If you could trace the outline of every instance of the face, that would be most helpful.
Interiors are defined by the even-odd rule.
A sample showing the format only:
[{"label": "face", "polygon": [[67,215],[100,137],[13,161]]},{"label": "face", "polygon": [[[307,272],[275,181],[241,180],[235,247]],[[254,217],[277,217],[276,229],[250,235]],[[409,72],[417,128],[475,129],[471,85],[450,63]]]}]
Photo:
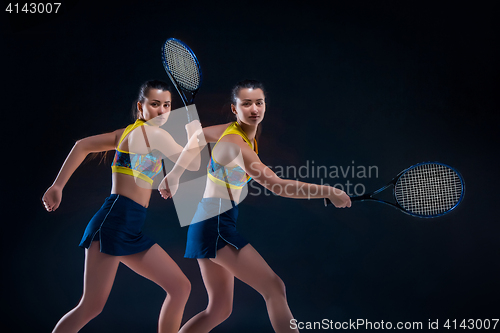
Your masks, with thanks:
[{"label": "face", "polygon": [[236,100],[236,105],[232,104],[231,107],[233,112],[237,117],[238,121],[250,125],[257,125],[263,120],[265,112],[265,99],[264,92],[260,89],[245,88],[241,89]]},{"label": "face", "polygon": [[171,110],[171,95],[169,91],[165,91],[158,89],[150,89],[146,97],[142,103],[140,102],[137,103],[137,107],[139,111],[139,118],[148,121],[154,119],[154,123],[159,122],[159,124],[163,124],[167,121],[169,114]]}]

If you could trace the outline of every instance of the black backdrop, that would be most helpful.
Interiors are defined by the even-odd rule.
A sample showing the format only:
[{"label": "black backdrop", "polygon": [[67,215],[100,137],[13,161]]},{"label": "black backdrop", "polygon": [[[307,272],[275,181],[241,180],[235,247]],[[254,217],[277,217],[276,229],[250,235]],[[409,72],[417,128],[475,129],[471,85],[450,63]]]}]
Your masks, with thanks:
[{"label": "black backdrop", "polygon": [[[499,274],[498,220],[495,216],[496,170],[498,116],[496,47],[498,34],[494,6],[477,3],[451,6],[396,2],[332,4],[325,2],[279,5],[275,4],[159,1],[154,2],[128,1],[115,5],[84,1],[63,1],[58,15],[2,12],[1,27],[2,52],[3,150],[2,324],[16,332],[49,332],[60,317],[77,303],[81,294],[84,252],[77,246],[85,226],[111,189],[109,165],[87,162],[77,171],[65,189],[62,205],[56,213],[47,214],[39,201],[76,139],[122,127],[130,123],[129,110],[140,84],[150,78],[168,79],[161,66],[160,47],[167,37],[177,37],[192,47],[202,64],[205,79],[196,104],[204,126],[227,121],[229,90],[238,79],[257,78],[266,84],[268,105],[260,143],[260,158],[269,166],[311,166],[376,166],[379,173],[370,178],[326,179],[311,176],[306,181],[363,184],[367,190],[375,189],[404,168],[421,161],[436,160],[455,166],[466,179],[466,194],[463,203],[449,215],[431,220],[412,218],[386,206],[371,203],[357,204],[348,210],[324,209],[321,201],[295,200],[268,195],[249,195],[241,206],[239,228],[285,282],[292,311],[299,322],[318,321],[326,318],[337,322],[364,319],[374,322],[423,322],[452,320],[498,318]],[[164,295],[159,287],[121,267],[104,312],[81,332],[155,332],[156,320]],[[146,229],[181,267],[194,285],[185,313],[186,320],[206,306],[206,296],[196,261],[183,258],[186,228],[179,228],[172,202],[166,202],[153,192]],[[213,332],[263,332],[272,331],[261,295],[239,282],[235,286],[234,314]],[[250,192],[255,194],[259,187],[253,184]]]}]

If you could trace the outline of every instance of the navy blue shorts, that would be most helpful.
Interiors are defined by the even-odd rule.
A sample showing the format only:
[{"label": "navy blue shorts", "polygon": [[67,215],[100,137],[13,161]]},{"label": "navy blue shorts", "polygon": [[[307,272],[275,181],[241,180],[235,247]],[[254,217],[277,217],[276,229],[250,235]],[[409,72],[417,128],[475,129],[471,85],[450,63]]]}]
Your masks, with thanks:
[{"label": "navy blue shorts", "polygon": [[232,204],[230,201],[218,198],[203,198],[198,205],[197,210],[193,218],[193,223],[189,225],[185,255],[184,258],[215,258],[217,250],[221,249],[228,244],[234,246],[237,250],[248,244],[248,241],[239,234],[236,229],[236,222],[238,214],[238,206],[235,205],[230,209],[221,213],[221,208]]},{"label": "navy blue shorts", "polygon": [[100,240],[100,252],[117,256],[128,255],[138,253],[148,249],[156,243],[148,237],[142,234],[142,230],[146,217],[147,208],[124,196],[116,194],[111,194],[105,201],[100,210],[96,213],[87,226],[79,246],[83,248],[89,248],[92,242],[96,240]]}]

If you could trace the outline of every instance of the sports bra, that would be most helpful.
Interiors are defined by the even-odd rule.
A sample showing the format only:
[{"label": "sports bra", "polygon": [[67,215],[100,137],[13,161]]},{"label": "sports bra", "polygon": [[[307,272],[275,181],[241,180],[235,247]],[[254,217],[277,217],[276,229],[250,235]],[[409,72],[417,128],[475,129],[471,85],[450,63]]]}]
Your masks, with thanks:
[{"label": "sports bra", "polygon": [[[113,173],[120,173],[130,175],[143,180],[152,185],[153,183],[153,178],[162,170],[162,164],[160,154],[156,154],[151,151],[147,154],[138,154],[125,151],[118,148],[128,134],[135,129],[146,124],[145,120],[139,119],[133,124],[127,126],[122,135],[117,146],[115,155],[111,167]],[[149,144],[146,136],[145,139],[149,149]]]},{"label": "sports bra", "polygon": [[[211,158],[207,167],[208,178],[215,183],[233,189],[241,189],[251,178],[240,166],[230,167],[226,167],[220,164],[212,157]],[[238,122],[234,122],[225,130],[215,145],[225,136],[231,134],[236,134],[242,137],[245,142],[252,148],[250,141]],[[258,154],[257,142],[254,138],[254,151]]]}]

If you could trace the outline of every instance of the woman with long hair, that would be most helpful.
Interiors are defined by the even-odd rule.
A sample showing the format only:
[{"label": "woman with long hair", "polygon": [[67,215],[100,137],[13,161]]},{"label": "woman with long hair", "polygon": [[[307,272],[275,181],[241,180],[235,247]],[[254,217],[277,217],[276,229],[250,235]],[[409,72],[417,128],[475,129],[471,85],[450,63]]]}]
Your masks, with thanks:
[{"label": "woman with long hair", "polygon": [[[208,168],[208,176],[204,194],[188,230],[185,258],[197,258],[209,299],[207,308],[190,319],[178,332],[185,333],[208,332],[221,323],[231,314],[233,301],[234,277],[238,278],[259,292],[265,300],[271,323],[276,332],[297,332],[291,326],[292,315],[287,302],[284,283],[276,274],[261,256],[235,228],[243,186],[252,178],[267,189],[278,195],[291,198],[329,198],[336,207],[351,207],[350,197],[344,192],[331,186],[304,183],[299,181],[280,178],[259,159],[256,137],[259,125],[263,121],[266,110],[264,87],[259,81],[246,80],[239,83],[233,88],[231,110],[236,118],[234,122],[203,128],[206,142],[216,142]],[[162,197],[166,199],[174,195],[183,168],[175,166],[159,186]]]},{"label": "woman with long hair", "polygon": [[[52,212],[58,208],[61,202],[63,189],[72,174],[88,155],[93,153],[116,150],[112,166],[112,183],[111,194],[88,224],[79,247],[85,248],[85,263],[83,295],[78,305],[61,318],[53,330],[54,333],[64,333],[77,332],[101,312],[107,300],[120,262],[139,274],[161,286],[167,294],[159,315],[158,331],[162,333],[177,332],[180,326],[185,305],[190,292],[190,283],[178,266],[164,250],[150,238],[143,234],[141,230],[145,220],[151,194],[153,179],[162,169],[161,157],[165,156],[174,161],[186,150],[174,141],[171,135],[158,126],[167,121],[171,108],[171,93],[167,84],[161,81],[153,80],[145,83],[141,86],[138,98],[135,123],[113,132],[88,137],[77,141],[64,163],[54,182],[44,194],[42,201],[47,211]],[[199,122],[186,125],[188,136],[195,132]],[[191,165],[185,165],[189,169],[198,169],[199,159],[193,157]]]}]

